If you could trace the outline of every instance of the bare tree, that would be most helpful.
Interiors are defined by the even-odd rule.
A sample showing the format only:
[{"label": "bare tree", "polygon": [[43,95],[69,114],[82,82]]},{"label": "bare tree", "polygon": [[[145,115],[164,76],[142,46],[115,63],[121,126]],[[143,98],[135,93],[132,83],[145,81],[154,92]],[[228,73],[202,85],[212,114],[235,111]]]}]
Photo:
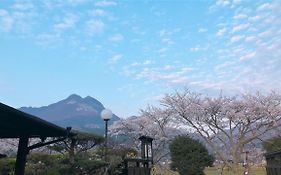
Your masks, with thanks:
[{"label": "bare tree", "polygon": [[259,93],[254,94],[247,94],[239,96],[230,97],[220,96],[215,98],[205,97],[200,94],[191,92],[187,89],[184,91],[166,95],[161,101],[163,111],[169,111],[170,117],[179,119],[178,120],[182,123],[201,136],[207,144],[215,153],[218,159],[222,161],[226,165],[236,174],[238,174],[238,167],[241,160],[241,156],[246,146],[261,138],[263,135],[279,127],[281,118],[281,96],[273,92],[267,95],[263,95]]}]

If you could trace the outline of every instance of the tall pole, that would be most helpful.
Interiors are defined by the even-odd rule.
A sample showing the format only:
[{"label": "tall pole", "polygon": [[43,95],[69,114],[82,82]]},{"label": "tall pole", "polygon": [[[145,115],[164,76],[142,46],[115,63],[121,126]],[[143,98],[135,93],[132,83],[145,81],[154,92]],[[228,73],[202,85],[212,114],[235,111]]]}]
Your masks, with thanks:
[{"label": "tall pole", "polygon": [[104,119],[105,123],[105,161],[107,161],[107,149],[108,135],[108,123],[109,119]]},{"label": "tall pole", "polygon": [[249,175],[249,168],[248,159],[248,155],[249,151],[246,151],[245,154],[245,166],[244,175]]}]

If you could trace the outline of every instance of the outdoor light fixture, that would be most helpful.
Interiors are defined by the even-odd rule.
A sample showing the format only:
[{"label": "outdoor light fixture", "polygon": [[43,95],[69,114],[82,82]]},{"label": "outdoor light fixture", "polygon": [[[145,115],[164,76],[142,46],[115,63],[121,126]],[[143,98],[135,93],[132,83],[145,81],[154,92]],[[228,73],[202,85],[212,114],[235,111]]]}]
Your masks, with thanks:
[{"label": "outdoor light fixture", "polygon": [[108,121],[112,118],[113,114],[111,111],[112,110],[106,109],[104,109],[101,113],[101,117],[105,122],[105,160],[107,160],[107,143],[108,127]]},{"label": "outdoor light fixture", "polygon": [[101,116],[104,121],[109,121],[112,117],[113,114],[112,114],[111,110],[107,109],[105,109],[101,112]]}]

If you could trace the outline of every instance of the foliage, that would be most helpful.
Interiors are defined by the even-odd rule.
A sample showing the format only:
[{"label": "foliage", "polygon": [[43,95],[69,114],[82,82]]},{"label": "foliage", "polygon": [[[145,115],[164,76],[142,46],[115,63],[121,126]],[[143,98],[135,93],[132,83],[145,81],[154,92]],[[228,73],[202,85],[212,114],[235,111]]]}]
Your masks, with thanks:
[{"label": "foliage", "polygon": [[0,175],[10,175],[14,174],[13,170],[14,170],[15,161],[17,161],[13,158],[1,158],[0,161]]},{"label": "foliage", "polygon": [[71,138],[64,141],[65,142],[60,142],[55,144],[51,146],[48,148],[63,154],[68,153],[71,151],[75,151],[73,152],[78,153],[91,149],[96,146],[102,143],[103,143],[104,139],[102,136],[91,133],[87,133],[78,131],[74,131],[75,135]]},{"label": "foliage", "polygon": [[109,174],[114,175],[122,175],[126,172],[124,172],[125,168],[124,159],[130,157],[130,158],[135,157],[136,157],[138,151],[133,148],[121,147],[123,146],[117,145],[111,145],[113,146],[109,149],[108,154],[111,155],[107,157],[109,157],[109,168],[108,170]]},{"label": "foliage", "polygon": [[177,169],[180,175],[203,175],[204,173],[204,168],[208,166],[212,166],[212,165],[214,161],[214,157],[209,154],[208,151],[203,144],[198,141],[193,139],[188,136],[179,136],[174,139],[170,145],[171,159],[172,163],[171,166],[173,170]]},{"label": "foliage", "polygon": [[92,174],[98,174],[102,172],[102,168],[106,166],[108,164],[105,162],[100,160],[96,160],[94,159],[95,157],[88,152],[84,152],[84,153],[77,154],[73,162],[71,162],[67,155],[51,155],[39,153],[35,153],[31,154],[28,156],[28,160],[26,166],[26,175],[69,175]]},{"label": "foliage", "polygon": [[281,137],[279,136],[275,137],[274,137],[267,140],[263,142],[263,146],[266,151],[266,152],[270,152],[279,151],[281,150]]}]

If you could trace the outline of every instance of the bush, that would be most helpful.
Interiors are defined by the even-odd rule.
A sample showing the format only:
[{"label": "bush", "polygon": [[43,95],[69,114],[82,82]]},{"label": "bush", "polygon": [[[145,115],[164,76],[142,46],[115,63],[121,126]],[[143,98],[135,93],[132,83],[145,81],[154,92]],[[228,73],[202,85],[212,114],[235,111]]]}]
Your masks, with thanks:
[{"label": "bush", "polygon": [[171,163],[171,168],[178,171],[180,175],[203,175],[204,173],[203,171],[205,167],[213,165],[214,157],[208,153],[208,151],[204,145],[198,141],[193,139],[188,136],[179,136],[174,139],[170,145],[171,158],[172,164]]},{"label": "bush", "polygon": [[281,150],[281,138],[279,135],[278,137],[274,137],[267,140],[263,142],[263,146],[266,151],[266,152],[270,152],[279,151]]}]

